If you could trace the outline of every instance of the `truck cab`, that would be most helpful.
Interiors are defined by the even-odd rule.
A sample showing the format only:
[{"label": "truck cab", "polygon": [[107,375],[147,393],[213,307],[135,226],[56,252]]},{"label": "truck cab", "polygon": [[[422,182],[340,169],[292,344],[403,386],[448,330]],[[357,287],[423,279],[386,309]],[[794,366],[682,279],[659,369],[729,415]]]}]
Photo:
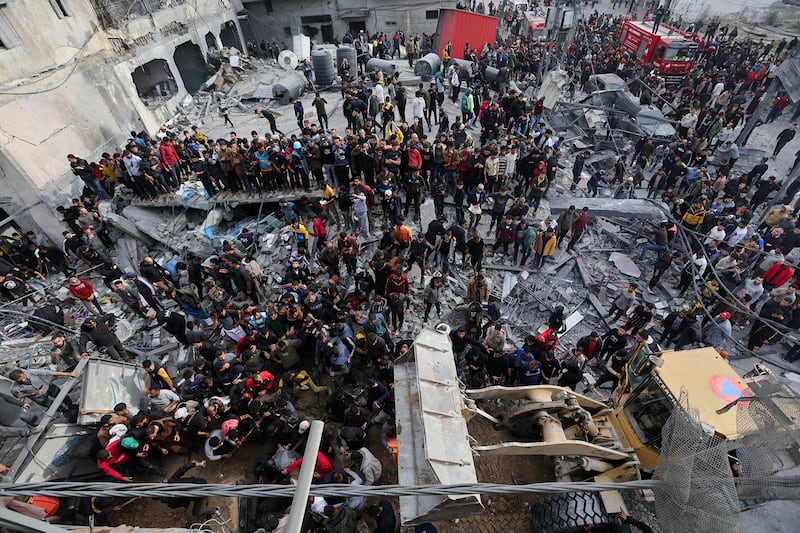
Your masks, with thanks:
[{"label": "truck cab", "polygon": [[717,412],[741,397],[752,395],[745,382],[714,348],[701,348],[691,350],[673,351],[669,350],[653,356],[643,349],[638,351],[627,364],[625,375],[612,396],[615,426],[634,451],[640,462],[641,471],[652,474],[658,465],[663,428],[675,407],[680,405],[683,393],[693,409],[697,409],[699,418],[707,429],[721,438],[733,441],[739,437],[737,426],[737,410],[746,407],[746,403],[737,404],[722,413]]},{"label": "truck cab", "polygon": [[699,48],[698,44],[691,35],[665,24],[661,24],[657,32],[653,33],[653,22],[625,20],[622,25],[618,35],[618,42],[639,64],[652,67],[662,77],[669,83],[677,83],[687,74],[691,71],[697,58]]}]

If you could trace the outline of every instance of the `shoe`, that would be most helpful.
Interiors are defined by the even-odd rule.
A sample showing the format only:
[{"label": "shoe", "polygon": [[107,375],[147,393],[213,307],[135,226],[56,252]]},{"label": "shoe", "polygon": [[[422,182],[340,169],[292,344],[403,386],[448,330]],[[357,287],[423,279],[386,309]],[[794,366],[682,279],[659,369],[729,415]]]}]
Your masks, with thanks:
[{"label": "shoe", "polygon": [[647,286],[647,289],[648,293],[653,294],[655,294],[655,291],[649,286]]},{"label": "shoe", "polygon": [[300,385],[300,390],[305,391],[311,390],[309,389],[311,388],[307,385],[302,385],[301,387]]}]

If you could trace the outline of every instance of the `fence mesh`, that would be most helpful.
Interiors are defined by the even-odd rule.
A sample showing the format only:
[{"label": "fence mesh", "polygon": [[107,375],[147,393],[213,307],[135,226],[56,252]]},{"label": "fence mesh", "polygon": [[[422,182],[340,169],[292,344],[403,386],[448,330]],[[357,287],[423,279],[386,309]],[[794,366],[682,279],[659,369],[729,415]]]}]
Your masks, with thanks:
[{"label": "fence mesh", "polygon": [[764,500],[794,498],[800,493],[800,484],[796,473],[790,478],[788,472],[800,462],[800,404],[797,394],[785,383],[770,375],[749,384],[753,398],[737,402],[737,428],[740,435],[739,442],[742,446],[734,450],[742,470],[737,481],[740,498],[750,505]]},{"label": "fence mesh", "polygon": [[738,530],[739,524],[738,518],[739,504],[733,476],[730,466],[725,441],[706,430],[699,419],[697,411],[690,406],[687,393],[683,390],[679,402],[662,430],[662,443],[659,464],[654,476],[659,482],[654,489],[656,514],[662,530],[672,533],[695,533],[699,531],[710,533],[728,533]]},{"label": "fence mesh", "polygon": [[655,488],[657,518],[664,531],[675,533],[694,533],[698,531],[728,533],[739,530],[739,510],[767,500],[796,499],[800,493],[800,481],[795,468],[800,462],[800,405],[797,395],[785,384],[770,376],[749,385],[752,395],[726,406],[725,410],[736,409],[737,435],[733,441],[719,438],[700,422],[697,410],[692,408],[686,391],[682,391],[679,402],[662,431],[662,445],[659,466],[654,475],[659,482]]}]

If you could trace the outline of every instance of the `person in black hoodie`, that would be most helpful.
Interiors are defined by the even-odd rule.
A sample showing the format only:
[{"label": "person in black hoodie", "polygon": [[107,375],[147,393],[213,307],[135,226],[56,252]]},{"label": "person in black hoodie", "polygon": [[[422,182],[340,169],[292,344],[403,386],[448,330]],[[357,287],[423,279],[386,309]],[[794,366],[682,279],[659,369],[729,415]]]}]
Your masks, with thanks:
[{"label": "person in black hoodie", "polygon": [[114,316],[110,314],[106,314],[96,318],[91,316],[84,321],[80,328],[79,347],[79,351],[82,357],[88,355],[87,348],[87,344],[90,340],[98,349],[105,348],[107,354],[113,359],[118,361],[127,359],[127,354],[121,342],[113,330]]}]

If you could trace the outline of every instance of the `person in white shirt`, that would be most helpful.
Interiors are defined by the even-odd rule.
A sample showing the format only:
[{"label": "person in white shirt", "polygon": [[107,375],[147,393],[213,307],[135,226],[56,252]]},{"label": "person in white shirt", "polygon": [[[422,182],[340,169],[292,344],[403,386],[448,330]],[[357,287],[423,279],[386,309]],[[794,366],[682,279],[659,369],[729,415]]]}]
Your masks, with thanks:
[{"label": "person in white shirt", "polygon": [[724,224],[720,221],[719,223],[709,230],[703,243],[707,245],[712,241],[716,241],[723,242],[726,236],[725,228]]},{"label": "person in white shirt", "polygon": [[734,247],[742,243],[746,238],[748,233],[747,226],[746,222],[740,222],[726,240],[727,244]]}]

